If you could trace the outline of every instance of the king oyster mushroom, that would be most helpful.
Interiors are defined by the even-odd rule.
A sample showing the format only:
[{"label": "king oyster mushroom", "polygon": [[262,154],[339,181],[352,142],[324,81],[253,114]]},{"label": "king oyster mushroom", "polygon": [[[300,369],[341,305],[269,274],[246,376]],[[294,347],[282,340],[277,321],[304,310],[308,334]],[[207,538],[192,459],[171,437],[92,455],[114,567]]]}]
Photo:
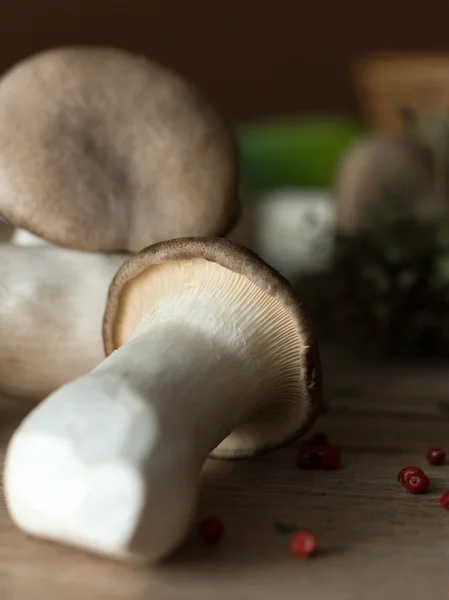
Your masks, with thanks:
[{"label": "king oyster mushroom", "polygon": [[105,357],[101,336],[101,324],[109,285],[117,270],[128,255],[118,254],[106,255],[73,251],[61,248],[41,247],[32,248],[0,244],[0,393],[39,401],[63,384],[93,368]]},{"label": "king oyster mushroom", "polygon": [[185,537],[194,515],[200,470],[209,453],[218,458],[244,458],[287,444],[309,428],[316,417],[321,397],[321,372],[316,346],[300,302],[287,281],[252,252],[227,240],[183,238],[153,245],[125,262],[111,283],[103,330],[107,358],[91,372],[60,388],[32,411],[17,429],[7,450],[4,479],[7,507],[15,523],[28,533],[124,560],[157,561],[172,552]]},{"label": "king oyster mushroom", "polygon": [[[95,47],[67,47],[44,51],[19,62],[0,79],[0,214],[12,224],[59,246],[88,251],[137,251],[154,242],[181,236],[226,235],[234,225],[239,213],[239,178],[236,143],[230,130],[216,111],[202,96],[193,85],[174,72],[143,57],[118,49]],[[34,244],[36,239],[19,235],[14,241]]]}]

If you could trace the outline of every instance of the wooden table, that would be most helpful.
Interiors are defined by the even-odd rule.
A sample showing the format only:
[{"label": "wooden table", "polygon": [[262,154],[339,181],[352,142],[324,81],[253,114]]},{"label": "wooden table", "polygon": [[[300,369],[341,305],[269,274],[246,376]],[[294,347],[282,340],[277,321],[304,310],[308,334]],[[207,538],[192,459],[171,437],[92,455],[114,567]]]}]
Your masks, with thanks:
[{"label": "wooden table", "polygon": [[[344,466],[342,470],[325,472],[297,470],[294,465],[297,447],[293,446],[252,461],[236,462],[207,462],[202,477],[198,515],[219,514],[225,522],[226,534],[220,545],[213,547],[202,545],[194,531],[179,552],[164,564],[149,569],[136,569],[28,538],[13,526],[2,503],[0,507],[0,598],[6,600],[62,599],[149,600],[293,599],[322,600],[449,599],[449,512],[440,507],[438,499],[449,487],[449,466],[426,467],[425,452],[432,445],[444,443],[449,447],[449,416],[437,404],[449,400],[449,371],[446,366],[362,367],[352,363],[348,367],[337,352],[329,355],[325,366],[332,408],[316,428],[325,432],[343,449]],[[274,530],[276,521],[292,522],[317,533],[323,549],[314,559],[304,560],[293,557],[288,548],[289,536]],[[425,467],[431,481],[431,489],[425,496],[413,496],[402,489],[396,481],[397,472],[409,463]],[[0,436],[4,446],[12,430],[26,411],[25,407],[13,403],[3,402]]]},{"label": "wooden table", "polygon": [[[83,596],[88,600],[276,600],[304,599],[311,600],[428,600],[449,599],[449,513],[439,506],[438,499],[449,487],[449,467],[428,467],[424,455],[431,445],[446,444],[449,451],[449,414],[439,410],[439,402],[449,402],[449,365],[375,366],[368,368],[344,357],[339,349],[326,349],[324,371],[332,409],[315,428],[327,433],[343,450],[344,470],[326,472],[295,470],[297,445],[252,461],[229,463],[208,461],[202,476],[198,515],[219,514],[226,524],[226,536],[218,547],[203,546],[194,531],[179,552],[164,564],[150,569],[137,569],[29,538],[15,528],[9,519],[3,501],[0,505],[0,600],[78,600]],[[321,554],[305,562],[290,555],[288,547],[289,536],[278,533],[273,526],[276,521],[293,522],[316,533],[322,545]],[[396,481],[397,472],[409,463],[425,467],[432,483],[429,493],[423,496],[413,496],[404,491]],[[3,451],[11,433],[28,408],[5,399],[0,405],[0,447]]]}]

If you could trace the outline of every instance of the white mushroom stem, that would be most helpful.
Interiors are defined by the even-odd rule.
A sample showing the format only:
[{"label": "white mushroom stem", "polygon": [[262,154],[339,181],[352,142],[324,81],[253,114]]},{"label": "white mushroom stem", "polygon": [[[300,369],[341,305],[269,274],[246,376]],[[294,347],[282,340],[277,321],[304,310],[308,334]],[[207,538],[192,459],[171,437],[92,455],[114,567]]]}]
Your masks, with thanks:
[{"label": "white mushroom stem", "polygon": [[30,248],[4,244],[0,248],[0,393],[40,400],[63,384],[88,371],[98,364],[104,356],[101,334],[101,323],[109,285],[113,276],[126,257],[122,255],[107,256],[47,247]]},{"label": "white mushroom stem", "polygon": [[110,391],[109,383],[112,378],[146,401],[151,409],[151,416],[156,420],[163,448],[173,450],[178,447],[176,462],[180,456],[188,457],[194,468],[199,468],[207,456],[253,409],[257,401],[257,389],[263,378],[255,377],[254,366],[244,360],[240,363],[232,347],[212,337],[208,339],[188,326],[159,324],[135,336],[91,373],[92,390],[106,396]]},{"label": "white mushroom stem", "polygon": [[15,245],[24,246],[53,246],[53,244],[34,234],[24,229],[16,228],[13,232],[10,242]]},{"label": "white mushroom stem", "polygon": [[[5,468],[5,494],[10,513],[17,524],[31,534],[86,548],[95,552],[124,559],[156,561],[173,551],[189,530],[194,512],[200,469],[209,453],[232,432],[237,448],[245,438],[257,447],[264,435],[268,435],[256,417],[270,404],[270,426],[288,411],[286,404],[276,410],[276,398],[281,396],[279,381],[287,382],[283,355],[286,345],[279,305],[254,287],[245,292],[240,278],[230,289],[212,285],[207,289],[193,285],[159,303],[156,309],[144,318],[131,338],[89,374],[63,387],[38,406],[17,430],[8,450]],[[257,427],[245,425],[251,416]],[[290,378],[297,377],[297,366]]]}]

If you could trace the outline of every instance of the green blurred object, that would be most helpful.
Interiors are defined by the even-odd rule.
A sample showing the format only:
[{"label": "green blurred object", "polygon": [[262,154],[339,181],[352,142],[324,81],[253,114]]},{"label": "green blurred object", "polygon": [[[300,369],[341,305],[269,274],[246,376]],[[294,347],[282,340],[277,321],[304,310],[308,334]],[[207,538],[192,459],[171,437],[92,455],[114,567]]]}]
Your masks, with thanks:
[{"label": "green blurred object", "polygon": [[283,118],[278,120],[240,125],[237,130],[241,154],[243,181],[249,192],[260,192],[282,187],[311,187],[322,188],[331,186],[337,164],[345,148],[362,133],[363,129],[359,122],[345,117],[335,116],[309,115],[307,116]]},{"label": "green blurred object", "polygon": [[274,526],[276,530],[280,533],[285,534],[296,532],[299,528],[296,524],[280,522],[276,522]]}]

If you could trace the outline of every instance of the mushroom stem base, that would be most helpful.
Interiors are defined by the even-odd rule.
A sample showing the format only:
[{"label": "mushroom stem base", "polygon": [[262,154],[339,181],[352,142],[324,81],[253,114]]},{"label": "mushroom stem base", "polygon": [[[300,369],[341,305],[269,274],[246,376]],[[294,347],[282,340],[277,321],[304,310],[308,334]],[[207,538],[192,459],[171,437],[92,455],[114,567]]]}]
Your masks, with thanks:
[{"label": "mushroom stem base", "polygon": [[28,533],[122,559],[156,561],[173,551],[187,534],[195,511],[199,472],[209,452],[239,424],[254,407],[260,378],[254,376],[254,365],[242,363],[235,349],[211,336],[207,337],[188,326],[164,324],[135,336],[90,373],[61,388],[32,411],[15,433],[8,449],[5,470],[5,482],[7,506],[14,521]]}]

